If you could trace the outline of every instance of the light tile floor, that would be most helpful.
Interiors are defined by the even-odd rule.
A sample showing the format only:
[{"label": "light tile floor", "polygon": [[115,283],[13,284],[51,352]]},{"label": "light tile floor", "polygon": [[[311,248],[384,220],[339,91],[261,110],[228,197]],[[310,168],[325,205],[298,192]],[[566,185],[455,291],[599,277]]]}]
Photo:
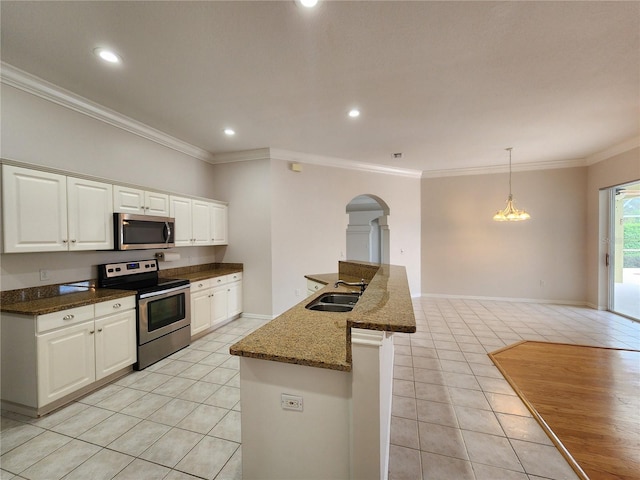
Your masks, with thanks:
[{"label": "light tile floor", "polygon": [[[396,335],[395,373],[390,458],[390,479],[509,480],[573,479],[577,478],[486,355],[490,351],[523,339],[541,340],[640,349],[640,325],[613,314],[577,307],[516,303],[423,298],[414,301],[418,331],[411,335]],[[227,354],[230,345],[265,322],[242,318],[193,343],[191,346],[141,372],[135,372],[58,411],[37,420],[2,411],[0,439],[0,479],[133,479],[138,480],[241,479],[241,452],[238,359]]]},{"label": "light tile floor", "polygon": [[430,298],[414,300],[415,313],[418,327],[415,334],[395,335],[395,359],[390,458],[390,479],[469,480],[504,480],[577,479],[576,475],[491,361],[487,353],[522,340],[536,340],[633,349],[640,350],[640,324],[612,313],[577,307],[541,304]]}]

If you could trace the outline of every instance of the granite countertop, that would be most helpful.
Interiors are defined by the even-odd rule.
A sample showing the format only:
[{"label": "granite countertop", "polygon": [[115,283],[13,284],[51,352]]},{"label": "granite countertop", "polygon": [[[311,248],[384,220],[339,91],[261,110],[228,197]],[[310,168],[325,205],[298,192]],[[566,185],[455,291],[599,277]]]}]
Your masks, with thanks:
[{"label": "granite countertop", "polygon": [[[383,331],[412,333],[417,330],[410,293],[404,267],[383,264],[365,272],[355,271],[350,267],[359,266],[356,262],[339,262],[339,273],[307,275],[312,280],[328,284],[322,290],[301,302],[256,331],[239,341],[230,348],[230,353],[234,355],[343,371],[351,371],[351,328],[357,328]],[[332,285],[338,278],[351,281],[365,278],[369,285],[351,312],[326,312],[309,310],[304,307],[321,295],[331,291],[351,291],[354,287],[339,286],[336,290]]]},{"label": "granite countertop", "polygon": [[18,300],[13,303],[2,303],[1,310],[3,312],[33,316],[42,315],[68,309],[97,303],[135,295],[134,291],[85,287],[80,287],[73,285],[61,285],[56,287],[60,293],[56,295],[40,298],[34,298],[22,300]]},{"label": "granite countertop", "polygon": [[181,274],[177,274],[178,278],[183,278],[189,280],[191,283],[209,278],[213,278],[230,274],[242,272],[243,270],[242,268],[234,267],[218,267],[210,269]]},{"label": "granite countertop", "polygon": [[[97,287],[96,279],[77,282],[20,289],[0,292],[1,297],[0,311],[10,313],[34,316],[46,314],[77,307],[134,295],[136,291],[101,288]],[[160,270],[158,275],[163,278],[183,278],[192,282],[208,278],[241,272],[243,271],[243,264],[232,264],[214,263],[209,264]]]}]

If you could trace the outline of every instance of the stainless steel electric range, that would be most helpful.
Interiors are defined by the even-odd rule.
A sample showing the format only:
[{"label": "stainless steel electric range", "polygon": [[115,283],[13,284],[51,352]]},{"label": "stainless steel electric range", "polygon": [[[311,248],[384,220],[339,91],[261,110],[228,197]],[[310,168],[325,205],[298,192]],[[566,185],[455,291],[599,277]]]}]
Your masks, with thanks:
[{"label": "stainless steel electric range", "polygon": [[130,290],[135,290],[137,294],[137,362],[134,366],[136,370],[141,370],[154,363],[189,345],[191,336],[190,319],[190,281],[182,279],[159,278],[157,259],[146,260],[98,265],[98,283],[100,287]]}]

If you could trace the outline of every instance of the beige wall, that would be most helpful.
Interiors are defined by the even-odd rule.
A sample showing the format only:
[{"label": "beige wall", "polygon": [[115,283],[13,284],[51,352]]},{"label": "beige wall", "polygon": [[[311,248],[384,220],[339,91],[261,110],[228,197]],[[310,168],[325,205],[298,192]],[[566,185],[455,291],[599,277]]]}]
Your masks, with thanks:
[{"label": "beige wall", "polygon": [[[347,204],[358,195],[368,194],[377,196],[389,206],[390,212],[388,218],[390,233],[390,263],[406,266],[410,288],[413,295],[420,295],[420,179],[307,164],[303,164],[303,171],[299,173],[291,171],[288,162],[274,159],[272,163],[272,245],[274,313],[280,313],[301,300],[306,290],[305,274],[336,272],[338,261],[346,256],[346,231],[348,223]],[[295,296],[298,289],[301,297]]]},{"label": "beige wall", "polygon": [[243,261],[246,273],[245,292],[246,311],[263,315],[277,315],[304,299],[306,292],[305,274],[337,272],[338,261],[345,258],[348,217],[345,206],[355,197],[366,192],[380,197],[390,206],[391,262],[406,265],[411,286],[416,295],[420,293],[419,195],[420,181],[416,178],[408,178],[305,164],[301,173],[291,171],[288,162],[274,158],[215,165],[215,187],[230,203],[230,244],[225,254],[225,261]]},{"label": "beige wall", "polygon": [[517,207],[527,209],[533,218],[529,221],[510,223],[493,222],[492,216],[499,209],[503,208],[508,194],[508,174],[473,175],[422,179],[422,292],[429,295],[440,294],[459,296],[506,298],[577,303],[583,303],[586,295],[586,193],[586,167],[513,173],[513,192]]},{"label": "beige wall", "polygon": [[[482,297],[515,298],[606,306],[606,271],[602,261],[606,227],[601,221],[601,188],[640,179],[640,151],[639,147],[587,167],[514,173],[513,190],[518,205],[532,212],[532,221],[503,225],[490,220],[493,213],[504,205],[508,189],[507,174],[480,175],[419,179],[305,164],[301,173],[292,172],[287,161],[269,158],[214,166],[2,83],[0,156],[7,159],[163,190],[230,201],[230,245],[226,247],[204,247],[180,248],[182,259],[163,268],[215,261],[241,262],[245,264],[245,312],[268,316],[277,314],[301,300],[306,288],[304,273],[332,272],[346,251],[347,203],[361,193],[381,197],[390,207],[391,263],[406,266],[412,294],[436,294]],[[52,271],[51,284],[96,277],[95,264],[139,258],[140,252],[80,252],[74,253],[1,254],[0,288],[4,290],[41,285],[38,269]]]},{"label": "beige wall", "polygon": [[211,184],[212,166],[205,162],[69,109],[1,83],[1,132],[0,155],[4,158],[127,183],[142,185],[150,188],[210,198],[217,198]]},{"label": "beige wall", "polygon": [[261,160],[255,160],[215,165],[214,170],[215,174],[213,180],[214,190],[229,202],[229,245],[225,248],[224,261],[244,263],[243,287],[244,291],[244,311],[249,313],[271,317],[272,309],[271,285],[272,281],[272,241],[271,194],[272,188],[270,160],[268,158]]},{"label": "beige wall", "polygon": [[[204,162],[84,115],[1,83],[1,109],[0,154],[2,158],[65,171],[172,192],[225,200],[213,187],[213,166]],[[5,290],[95,278],[97,274],[96,265],[103,263],[153,257],[155,251],[121,252],[104,252],[34,253],[0,254],[0,289]],[[161,268],[211,262],[223,255],[223,247],[189,247],[178,249],[183,258],[177,262],[161,264]],[[38,269],[48,269],[52,275],[50,281],[40,282]]]},{"label": "beige wall", "polygon": [[628,151],[592,165],[588,167],[587,184],[587,236],[588,240],[586,262],[588,267],[587,272],[587,289],[586,300],[589,305],[595,308],[606,309],[608,305],[607,279],[608,271],[605,264],[604,256],[607,252],[608,226],[606,221],[607,207],[607,199],[602,189],[625,183],[640,180],[640,147]]}]

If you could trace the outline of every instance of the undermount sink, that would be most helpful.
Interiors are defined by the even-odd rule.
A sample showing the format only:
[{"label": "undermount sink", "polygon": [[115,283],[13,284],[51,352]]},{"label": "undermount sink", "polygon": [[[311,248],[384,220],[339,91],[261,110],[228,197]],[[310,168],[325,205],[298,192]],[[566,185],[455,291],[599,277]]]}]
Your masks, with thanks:
[{"label": "undermount sink", "polygon": [[307,309],[317,311],[340,312],[348,312],[353,309],[353,305],[329,304],[315,303],[317,304],[312,304],[306,307]]},{"label": "undermount sink", "polygon": [[339,293],[328,293],[321,296],[310,303],[305,307],[308,309],[317,311],[340,312],[347,312],[351,311],[359,299],[359,293],[351,293],[341,292]]},{"label": "undermount sink", "polygon": [[321,296],[318,301],[322,303],[326,303],[348,305],[354,305],[359,299],[360,295],[357,293],[329,293]]}]

